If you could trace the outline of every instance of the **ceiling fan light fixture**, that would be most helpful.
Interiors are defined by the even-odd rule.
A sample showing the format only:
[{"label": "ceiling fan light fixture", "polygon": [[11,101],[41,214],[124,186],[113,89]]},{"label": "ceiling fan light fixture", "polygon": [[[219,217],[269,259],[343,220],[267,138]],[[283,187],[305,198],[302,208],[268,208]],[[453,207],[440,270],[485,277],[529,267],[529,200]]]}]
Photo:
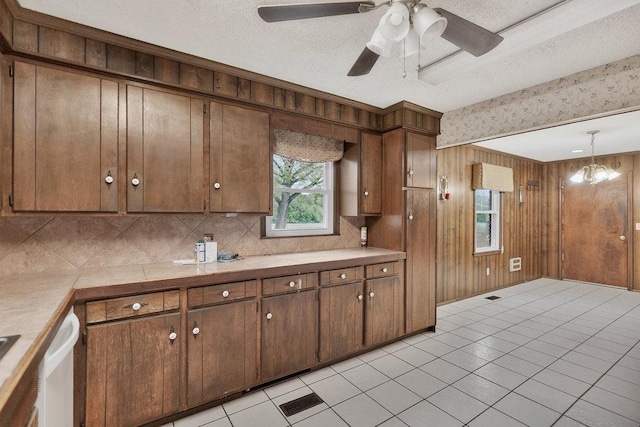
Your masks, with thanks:
[{"label": "ceiling fan light fixture", "polygon": [[411,28],[404,40],[404,44],[403,55],[405,57],[409,57],[417,54],[420,48],[420,44],[419,37],[415,29]]},{"label": "ceiling fan light fixture", "polygon": [[394,3],[380,20],[378,28],[382,36],[388,40],[393,41],[399,41],[405,38],[410,29],[410,22],[409,11],[406,5],[402,3]]},{"label": "ceiling fan light fixture", "polygon": [[447,24],[447,20],[438,13],[424,4],[419,3],[413,8],[412,15],[413,25],[418,35],[421,44],[425,44],[440,36],[445,31]]},{"label": "ceiling fan light fixture", "polygon": [[387,57],[391,57],[391,49],[393,42],[389,40],[382,36],[378,27],[373,34],[369,42],[366,43],[366,47],[377,55]]}]

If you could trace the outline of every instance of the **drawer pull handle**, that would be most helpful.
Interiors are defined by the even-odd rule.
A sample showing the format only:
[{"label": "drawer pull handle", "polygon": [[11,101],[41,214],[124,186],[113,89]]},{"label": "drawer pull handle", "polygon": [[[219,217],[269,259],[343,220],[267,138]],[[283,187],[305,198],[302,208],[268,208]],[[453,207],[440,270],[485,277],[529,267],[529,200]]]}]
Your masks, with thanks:
[{"label": "drawer pull handle", "polygon": [[292,281],[289,283],[289,287],[293,288],[295,287],[295,283],[296,282]]},{"label": "drawer pull handle", "polygon": [[389,270],[385,267],[384,269],[383,267],[381,271],[384,273],[387,273],[388,271]]},{"label": "drawer pull handle", "polygon": [[341,280],[342,279],[346,279],[347,277],[347,275],[343,273],[340,275]]},{"label": "drawer pull handle", "polygon": [[136,172],[134,175],[132,179],[131,184],[135,187],[137,187],[140,183],[139,177],[138,179]]},{"label": "drawer pull handle", "polygon": [[363,295],[361,294],[359,294],[357,298],[359,300],[357,301],[362,301],[363,299]]},{"label": "drawer pull handle", "polygon": [[114,179],[112,175],[110,170],[109,169],[107,176],[105,177],[105,181],[108,186],[112,184],[114,181]]},{"label": "drawer pull handle", "polygon": [[172,345],[177,337],[177,335],[172,325],[171,329],[171,333],[170,331],[169,338]]},{"label": "drawer pull handle", "polygon": [[227,290],[225,290],[222,292],[222,296],[225,298],[227,298],[230,294],[231,293]]},{"label": "drawer pull handle", "polygon": [[414,218],[413,214],[409,214],[408,217],[409,220],[413,220]]},{"label": "drawer pull handle", "polygon": [[409,170],[408,173],[409,176],[413,176],[414,175],[414,171],[413,170]]},{"label": "drawer pull handle", "polygon": [[141,309],[144,306],[149,305],[146,303],[141,303],[138,302],[131,304],[124,307],[125,308],[129,308],[135,311],[137,311]]},{"label": "drawer pull handle", "polygon": [[372,290],[369,295],[371,299],[372,298],[373,298],[375,294],[374,293]]},{"label": "drawer pull handle", "polygon": [[193,335],[196,336],[198,335],[200,331],[199,327],[195,326],[192,330]]},{"label": "drawer pull handle", "polygon": [[266,319],[269,320],[271,320],[273,317],[272,313],[268,312],[266,315]]},{"label": "drawer pull handle", "polygon": [[366,189],[364,192],[364,196],[366,197],[370,194],[369,193]]},{"label": "drawer pull handle", "polygon": [[218,190],[219,189],[221,188],[221,184],[219,182],[215,182],[214,185],[214,189]]}]

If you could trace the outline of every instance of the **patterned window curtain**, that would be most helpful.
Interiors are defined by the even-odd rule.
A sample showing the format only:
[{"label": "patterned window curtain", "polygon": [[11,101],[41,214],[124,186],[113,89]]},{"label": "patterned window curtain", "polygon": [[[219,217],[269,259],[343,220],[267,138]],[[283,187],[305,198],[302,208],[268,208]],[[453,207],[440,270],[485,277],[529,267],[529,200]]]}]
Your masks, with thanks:
[{"label": "patterned window curtain", "polygon": [[481,189],[487,189],[502,192],[513,192],[514,190],[513,170],[510,168],[484,163],[473,164],[473,178],[472,186],[474,190]]},{"label": "patterned window curtain", "polygon": [[326,162],[334,162],[339,160],[343,157],[344,149],[344,141],[326,137],[311,135],[285,130],[276,129],[274,132],[274,154],[284,157],[304,162],[311,162],[315,163]]}]

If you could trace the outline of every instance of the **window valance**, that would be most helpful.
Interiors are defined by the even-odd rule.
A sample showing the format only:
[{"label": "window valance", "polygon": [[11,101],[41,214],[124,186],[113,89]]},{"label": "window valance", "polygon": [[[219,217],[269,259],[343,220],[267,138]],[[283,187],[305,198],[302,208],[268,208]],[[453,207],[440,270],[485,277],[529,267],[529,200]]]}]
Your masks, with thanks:
[{"label": "window valance", "polygon": [[503,192],[514,192],[513,170],[510,168],[484,163],[478,163],[473,165],[472,176],[472,187],[474,190],[481,189],[486,189]]},{"label": "window valance", "polygon": [[312,135],[285,130],[274,129],[274,146],[273,153],[283,157],[305,162],[332,162],[340,160],[343,156],[344,150],[344,141],[332,138]]}]

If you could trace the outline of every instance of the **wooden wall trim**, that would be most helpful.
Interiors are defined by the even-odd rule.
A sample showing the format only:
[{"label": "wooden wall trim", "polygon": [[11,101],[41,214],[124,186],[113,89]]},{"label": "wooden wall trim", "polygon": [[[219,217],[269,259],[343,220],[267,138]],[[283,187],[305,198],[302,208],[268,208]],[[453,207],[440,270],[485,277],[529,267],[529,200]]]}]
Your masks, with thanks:
[{"label": "wooden wall trim", "polygon": [[401,102],[385,110],[358,102],[288,82],[146,43],[22,8],[15,0],[0,0],[0,48],[5,53],[99,71],[145,82],[159,83],[166,86],[185,89],[210,96],[239,101],[257,106],[331,121],[359,128],[376,131],[401,126],[432,134],[439,134],[439,121],[442,114],[408,102]]}]

